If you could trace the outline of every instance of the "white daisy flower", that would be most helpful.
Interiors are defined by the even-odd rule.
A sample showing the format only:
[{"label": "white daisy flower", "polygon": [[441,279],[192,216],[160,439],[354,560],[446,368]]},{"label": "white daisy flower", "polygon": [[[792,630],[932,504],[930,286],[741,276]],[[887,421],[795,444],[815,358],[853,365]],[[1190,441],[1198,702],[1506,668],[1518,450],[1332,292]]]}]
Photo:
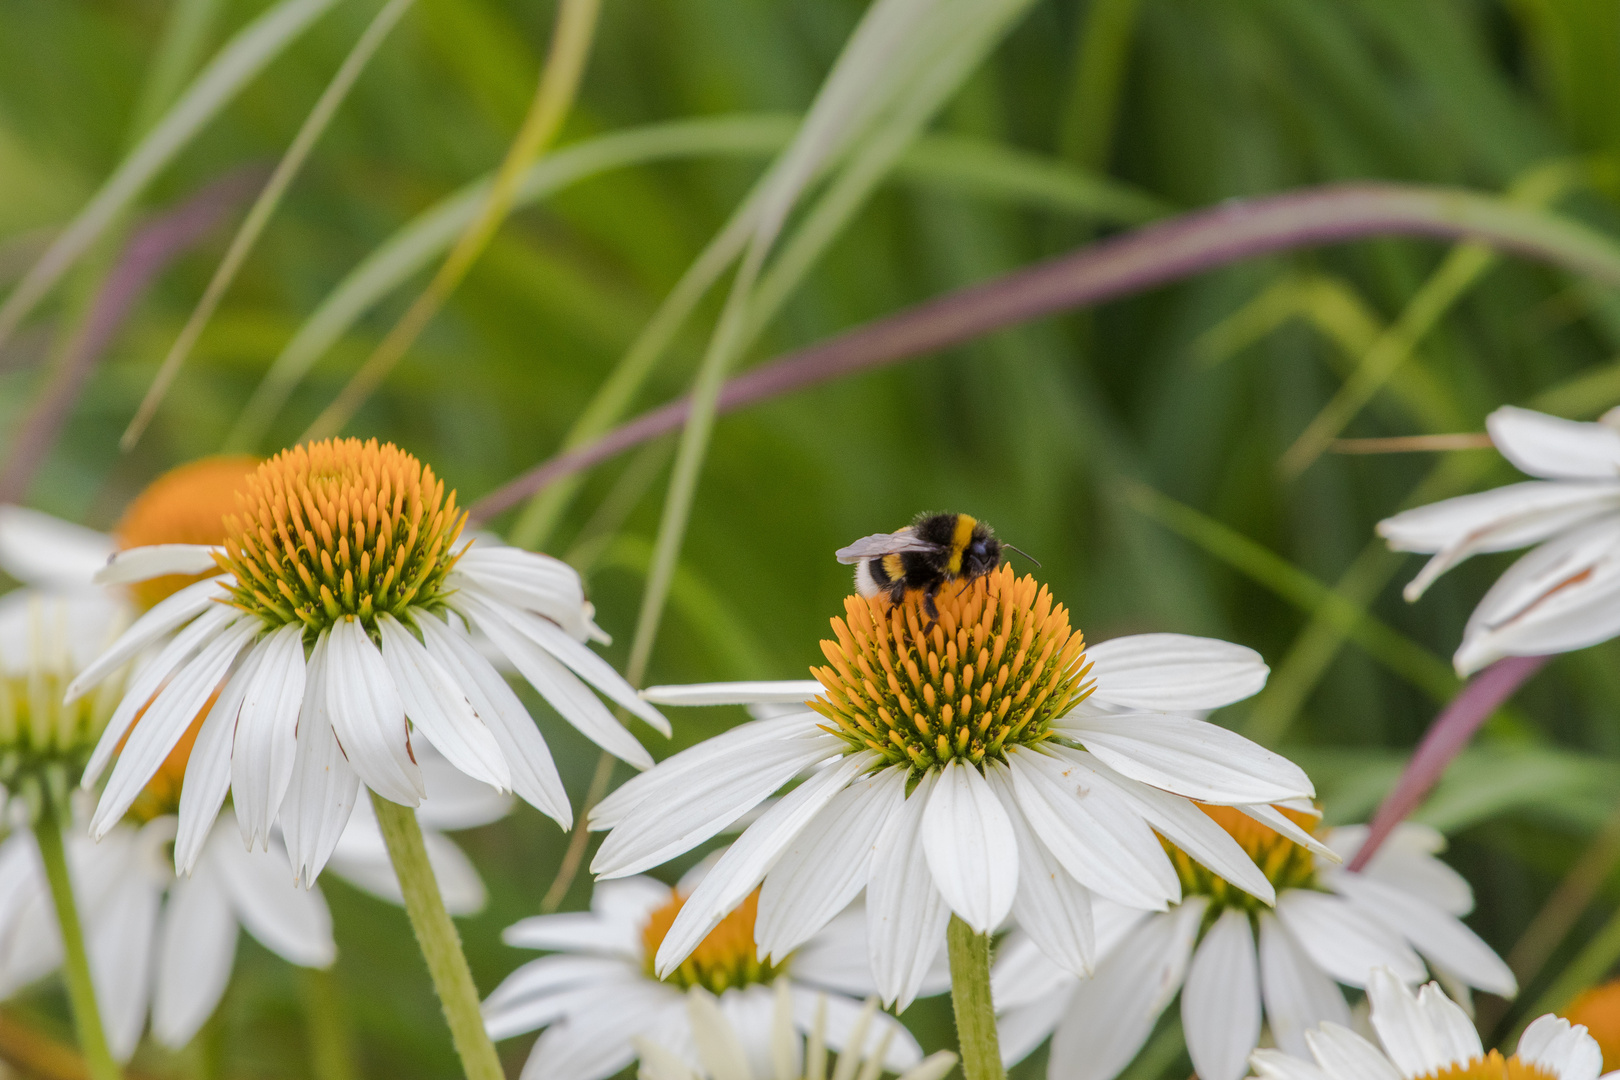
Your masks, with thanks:
[{"label": "white daisy flower", "polygon": [[1000,949],[991,980],[1000,1018],[1001,1052],[1008,1065],[1021,1059],[1052,1035],[1049,1080],[1112,1080],[1135,1058],[1162,1012],[1180,991],[1182,1024],[1193,1065],[1201,1080],[1240,1080],[1267,1020],[1274,1043],[1292,1054],[1306,1055],[1305,1030],[1327,1021],[1349,1024],[1350,1012],[1336,982],[1359,988],[1382,966],[1412,984],[1426,976],[1424,963],[1459,994],[1474,986],[1505,997],[1517,992],[1514,977],[1504,962],[1459,919],[1474,907],[1468,883],[1436,857],[1445,840],[1431,828],[1402,824],[1361,873],[1341,869],[1339,858],[1351,859],[1367,834],[1364,825],[1325,830],[1314,853],[1295,841],[1311,839],[1312,816],[1290,809],[1294,840],[1224,806],[1204,810],[1236,839],[1274,885],[1277,895],[1274,913],[1167,845],[1183,886],[1183,900],[1162,915],[1136,911],[1102,900],[1095,901],[1100,961],[1095,976],[1087,981],[1052,964],[1028,936],[1016,930]]},{"label": "white daisy flower", "polygon": [[1602,1068],[1602,1053],[1584,1028],[1548,1013],[1526,1027],[1512,1056],[1504,1058],[1497,1050],[1486,1051],[1467,1014],[1430,982],[1415,996],[1393,971],[1382,969],[1374,971],[1368,987],[1372,1023],[1383,1049],[1338,1023],[1327,1023],[1305,1034],[1311,1061],[1276,1050],[1256,1050],[1251,1061],[1259,1080],[1597,1080]]},{"label": "white daisy flower", "polygon": [[[802,1010],[801,999],[785,979],[778,982],[769,1014],[739,1018],[702,986],[692,986],[684,997],[694,1055],[670,1047],[649,1036],[635,1039],[639,1059],[638,1080],[822,1080],[829,1075],[874,1080],[888,1067],[881,1058],[883,1039],[876,1050],[856,1055],[840,1052],[835,1069],[829,1070],[825,1031],[829,1000],[823,995],[814,999],[812,1024],[806,1040],[801,1038],[797,1017]],[[900,1071],[899,1080],[942,1080],[956,1066],[956,1054],[942,1050]],[[875,999],[869,999],[856,1019],[855,1044],[877,1014]],[[767,1042],[764,1068],[754,1044]],[[762,1020],[768,1029],[757,1026]]]},{"label": "white daisy flower", "polygon": [[239,514],[227,517],[224,546],[162,544],[119,552],[99,577],[103,583],[127,583],[175,573],[213,574],[152,607],[68,688],[70,701],[130,659],[156,649],[134,678],[85,772],[92,784],[118,754],[90,826],[96,837],[108,833],[211,696],[181,802],[175,856],[182,873],[192,865],[228,791],[245,842],[263,846],[278,816],[298,880],[311,883],[325,865],[357,800],[361,783],[392,802],[416,807],[427,790],[412,745],[419,735],[471,778],[518,795],[567,828],[572,814],[546,743],[516,695],[475,646],[466,624],[479,628],[561,715],[600,746],[639,768],[650,766],[650,756],[592,691],[593,687],[667,735],[668,723],[583,642],[598,636],[576,572],[559,561],[517,549],[457,542],[465,518],[430,469],[394,446],[348,439],[294,447],[259,465],[243,486]]},{"label": "white daisy flower", "polygon": [[1475,554],[1536,546],[1501,576],[1472,613],[1453,663],[1465,676],[1503,657],[1544,655],[1584,648],[1620,634],[1620,413],[1613,410],[1597,423],[1574,422],[1515,407],[1501,407],[1487,418],[1487,428],[1497,449],[1519,470],[1538,479],[1451,499],[1404,512],[1380,522],[1377,528],[1395,550],[1435,554],[1405,590],[1407,600],[1416,600],[1440,574]]},{"label": "white daisy flower", "polygon": [[[523,1070],[523,1080],[598,1080],[615,1074],[636,1058],[635,1040],[642,1037],[670,1050],[692,1067],[700,1063],[702,1039],[693,1031],[685,991],[698,986],[716,995],[716,1008],[737,1025],[749,1063],[762,1075],[770,1075],[772,1001],[791,976],[789,995],[793,1030],[806,1034],[821,1012],[824,1042],[836,1051],[858,1044],[894,1072],[917,1065],[922,1056],[916,1041],[890,1014],[863,1011],[861,1001],[874,991],[868,970],[864,912],[857,906],[842,913],[796,951],[776,963],[759,959],[755,946],[757,891],[724,918],[665,980],[652,975],[652,958],[712,860],[707,861],[674,888],[642,875],[597,884],[589,911],[532,917],[508,927],[502,938],[510,945],[552,952],[517,969],[483,1003],[487,1030],[496,1041],[545,1027]],[[948,973],[936,968],[925,991],[938,994],[949,986]]]},{"label": "white daisy flower", "polygon": [[1155,829],[1209,867],[1270,904],[1274,889],[1240,846],[1190,800],[1230,805],[1264,821],[1280,817],[1270,803],[1311,796],[1311,782],[1292,762],[1190,714],[1248,697],[1262,687],[1268,670],[1253,651],[1223,642],[1173,635],[1143,635],[1086,648],[1048,592],[1004,567],[938,599],[939,622],[926,628],[917,603],[850,597],[815,681],[660,688],[646,696],[665,703],[803,702],[800,712],[745,724],[673,757],[615,791],[591,813],[592,828],[611,828],[592,866],[603,879],[634,875],[706,841],[801,773],[810,775],[752,823],[690,897],[656,954],[656,973],[672,973],[718,921],[763,882],[757,931],[761,957],[786,958],[865,888],[872,970],[884,1002],[909,1003],[934,962],[953,911],[976,933],[992,932],[1012,913],[1056,964],[1082,974],[1093,964],[1091,893],[1143,909],[1164,910],[1182,898],[1181,883]]},{"label": "white daisy flower", "polygon": [[[149,1022],[153,1038],[170,1049],[184,1047],[218,1006],[233,970],[239,928],[288,962],[308,967],[328,967],[336,958],[329,911],[319,891],[298,889],[288,876],[284,852],[248,852],[223,821],[210,830],[190,877],[176,878],[166,851],[178,824],[170,813],[141,822],[132,815],[96,843],[81,829],[63,831],[98,1004],[110,1049],[120,1062],[130,1058]],[[7,996],[57,969],[62,963],[61,940],[34,834],[19,830],[0,845],[0,995]]]}]

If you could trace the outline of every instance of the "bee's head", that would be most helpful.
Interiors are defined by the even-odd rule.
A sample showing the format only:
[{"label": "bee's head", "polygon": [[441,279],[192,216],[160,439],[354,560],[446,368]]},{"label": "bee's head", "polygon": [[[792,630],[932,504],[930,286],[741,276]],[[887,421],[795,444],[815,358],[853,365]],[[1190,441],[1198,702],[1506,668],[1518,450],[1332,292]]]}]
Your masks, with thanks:
[{"label": "bee's head", "polygon": [[971,580],[988,574],[1000,564],[1002,544],[986,526],[980,524],[975,528],[971,538],[963,552],[962,569],[962,576]]}]

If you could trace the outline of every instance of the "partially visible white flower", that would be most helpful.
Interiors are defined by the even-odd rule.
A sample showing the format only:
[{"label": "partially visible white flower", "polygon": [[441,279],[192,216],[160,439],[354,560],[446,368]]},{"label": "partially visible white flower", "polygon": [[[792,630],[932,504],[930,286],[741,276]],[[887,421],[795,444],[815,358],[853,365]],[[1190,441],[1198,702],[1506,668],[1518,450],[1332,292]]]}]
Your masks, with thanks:
[{"label": "partially visible white flower", "polygon": [[117,757],[90,826],[96,836],[112,828],[201,709],[206,711],[181,803],[175,865],[187,870],[229,791],[244,841],[263,846],[278,818],[296,874],[306,884],[319,876],[365,786],[385,799],[415,807],[427,792],[412,740],[429,741],[456,769],[501,791],[513,791],[567,828],[572,812],[545,740],[517,696],[475,645],[467,626],[483,631],[563,718],[605,749],[640,768],[652,758],[594,692],[599,691],[666,735],[668,722],[583,642],[597,635],[578,575],[561,561],[517,549],[457,543],[464,516],[429,468],[392,445],[339,440],[292,448],[261,464],[243,485],[240,515],[227,518],[225,548],[166,543],[121,551],[99,578],[109,584],[177,574],[216,573],[152,607],[69,688],[70,699],[137,654],[158,650],[136,673],[85,772],[89,784]]},{"label": "partially visible white flower", "polygon": [[1326,1023],[1305,1034],[1311,1060],[1270,1049],[1255,1051],[1251,1062],[1259,1080],[1441,1080],[1596,1080],[1602,1069],[1602,1052],[1584,1028],[1548,1013],[1532,1022],[1521,1035],[1515,1054],[1505,1059],[1497,1050],[1486,1051],[1467,1014],[1432,982],[1414,995],[1392,971],[1375,970],[1368,987],[1372,1023],[1383,1049],[1338,1023]]},{"label": "partially visible white flower", "polygon": [[65,521],[41,511],[9,504],[0,504],[0,569],[24,585],[54,591],[93,589],[93,576],[105,566],[117,549],[117,541],[107,534]]},{"label": "partially visible white flower", "polygon": [[[1134,911],[1101,899],[1094,901],[1100,961],[1094,978],[1085,981],[1051,963],[1022,931],[1014,931],[999,949],[991,983],[998,1008],[1002,1055],[1008,1065],[1022,1059],[1051,1034],[1050,1080],[1112,1080],[1135,1058],[1163,1011],[1180,992],[1182,1026],[1192,1061],[1200,1080],[1240,1080],[1261,1035],[1264,1016],[1275,1044],[1296,1055],[1306,1055],[1305,1031],[1326,1021],[1349,1025],[1350,1012],[1336,983],[1364,988],[1374,968],[1393,970],[1409,984],[1425,978],[1425,963],[1459,995],[1475,987],[1506,997],[1517,991],[1512,971],[1459,918],[1473,909],[1472,891],[1462,877],[1434,856],[1445,846],[1442,836],[1425,826],[1401,824],[1363,871],[1355,873],[1224,807],[1207,811],[1236,837],[1277,888],[1274,913],[1174,851],[1185,898],[1165,914]],[[1367,834],[1364,825],[1326,830],[1321,839],[1338,857],[1352,858]]]},{"label": "partially visible white flower", "polygon": [[[695,985],[686,992],[685,1009],[695,1055],[663,1045],[654,1036],[636,1037],[635,1049],[640,1061],[637,1080],[819,1080],[829,1074],[825,1030],[828,1000],[825,995],[814,996],[808,1039],[801,1038],[797,994],[784,979],[777,986],[770,1013],[747,1018],[743,1023],[706,989]],[[840,1053],[834,1076],[875,1078],[888,1067],[882,1056],[887,1036],[869,1053]],[[899,1080],[942,1080],[956,1066],[956,1054],[942,1050],[900,1071]],[[876,1000],[869,998],[855,1022],[855,1035],[860,1036],[878,1014]],[[768,1040],[763,1064],[751,1045]]]},{"label": "partially visible white flower", "polygon": [[[483,1008],[491,1038],[505,1039],[545,1026],[524,1067],[523,1080],[599,1080],[614,1074],[635,1059],[635,1039],[648,1038],[694,1067],[700,1062],[702,1041],[692,1027],[684,990],[700,986],[718,995],[714,1006],[737,1026],[748,1063],[761,1075],[769,1075],[772,1000],[787,992],[793,1030],[807,1034],[821,1011],[823,1040],[837,1051],[857,1044],[894,1071],[918,1064],[922,1053],[912,1036],[888,1013],[863,1012],[860,1002],[874,991],[867,963],[865,915],[857,905],[839,916],[790,956],[773,965],[755,955],[756,895],[725,918],[665,981],[652,975],[652,958],[684,902],[713,862],[709,859],[674,888],[642,875],[596,885],[590,911],[531,917],[509,927],[502,938],[512,946],[550,950],[551,954],[521,966],[490,995]],[[950,984],[947,971],[931,971],[925,992],[940,993]]]},{"label": "partially visible white flower", "polygon": [[[299,889],[291,880],[278,842],[270,852],[249,852],[222,821],[209,832],[190,877],[176,879],[165,851],[176,831],[176,818],[166,814],[142,824],[122,821],[97,843],[78,828],[63,831],[100,1012],[112,1052],[122,1062],[133,1053],[150,1019],[152,1036],[174,1050],[185,1046],[217,1007],[232,973],[240,928],[288,962],[308,967],[328,967],[336,958],[329,911],[319,891]],[[62,962],[60,936],[33,832],[18,830],[0,846],[0,995],[8,996],[58,968]]]},{"label": "partially visible white flower", "polygon": [[917,604],[850,597],[815,681],[655,688],[646,696],[665,704],[803,702],[802,711],[740,726],[666,760],[613,792],[591,813],[591,827],[611,829],[591,867],[603,879],[637,874],[702,843],[801,774],[810,774],[746,829],[688,901],[657,954],[656,971],[670,973],[722,917],[762,883],[758,933],[761,956],[785,958],[865,889],[872,970],[884,1002],[910,1003],[940,949],[953,911],[978,933],[994,931],[1011,914],[1058,966],[1082,975],[1093,965],[1092,893],[1138,908],[1163,911],[1182,898],[1182,885],[1154,830],[1268,904],[1274,888],[1237,843],[1191,801],[1230,805],[1265,822],[1282,818],[1271,804],[1312,795],[1311,783],[1297,765],[1229,731],[1186,714],[1239,701],[1262,688],[1268,671],[1254,651],[1220,641],[1165,634],[1123,638],[1086,649],[1049,593],[1005,568],[940,597],[938,626],[929,627]]},{"label": "partially visible white flower", "polygon": [[1404,591],[1408,601],[1416,600],[1443,572],[1476,554],[1536,546],[1500,577],[1474,610],[1453,661],[1459,673],[1467,675],[1503,657],[1544,655],[1584,648],[1620,634],[1620,411],[1612,411],[1597,423],[1574,422],[1511,406],[1495,410],[1486,421],[1495,447],[1522,472],[1539,478],[1406,511],[1380,522],[1377,529],[1394,550],[1433,553],[1433,557]]}]

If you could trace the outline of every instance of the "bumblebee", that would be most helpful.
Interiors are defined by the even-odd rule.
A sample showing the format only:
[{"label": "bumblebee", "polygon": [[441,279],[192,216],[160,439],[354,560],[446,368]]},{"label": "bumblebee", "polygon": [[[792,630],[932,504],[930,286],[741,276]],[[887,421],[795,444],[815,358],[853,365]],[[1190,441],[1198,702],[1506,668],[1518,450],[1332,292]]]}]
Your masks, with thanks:
[{"label": "bumblebee", "polygon": [[1000,563],[1003,549],[1019,550],[998,539],[989,525],[963,513],[919,514],[910,526],[895,532],[869,535],[835,552],[840,563],[855,564],[855,589],[860,595],[870,597],[886,593],[892,603],[899,604],[909,592],[920,592],[923,596],[923,608],[931,620],[938,620],[935,597],[945,585],[955,581],[971,582],[993,571]]}]

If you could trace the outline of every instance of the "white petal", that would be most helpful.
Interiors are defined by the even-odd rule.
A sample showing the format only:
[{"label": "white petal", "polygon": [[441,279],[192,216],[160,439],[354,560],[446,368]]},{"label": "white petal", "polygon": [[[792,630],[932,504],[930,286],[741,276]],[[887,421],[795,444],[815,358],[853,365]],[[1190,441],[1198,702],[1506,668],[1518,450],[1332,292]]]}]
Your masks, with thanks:
[{"label": "white petal", "polygon": [[419,768],[411,757],[403,705],[381,655],[356,618],[345,615],[330,629],[326,672],[327,706],[331,724],[352,768],[366,785],[394,803],[415,807],[425,792]]},{"label": "white petal", "polygon": [[587,605],[579,573],[565,562],[547,555],[514,547],[480,542],[473,545],[461,555],[451,575],[455,580],[449,583],[452,588],[466,585],[543,616],[564,626],[583,640],[591,636]]},{"label": "white petal", "polygon": [[1337,981],[1353,986],[1366,986],[1374,968],[1389,967],[1405,982],[1416,983],[1424,977],[1426,971],[1420,959],[1400,938],[1367,918],[1341,898],[1308,890],[1286,890],[1277,900],[1277,915],[1310,958]]},{"label": "white petal", "polygon": [[[796,986],[792,990],[793,1016],[802,1030],[810,1030],[816,1019],[818,1009],[825,1001],[824,1030],[827,1047],[841,1054],[853,1045],[859,1017],[865,1010],[860,1002],[835,994],[826,994]],[[893,1017],[881,1011],[872,1011],[868,1017],[858,1055],[868,1060],[883,1048],[882,1064],[885,1071],[900,1072],[918,1063],[922,1058],[921,1049],[913,1036]]]},{"label": "white petal", "polygon": [[382,656],[403,702],[405,714],[444,757],[464,773],[502,791],[511,789],[510,771],[496,739],[449,674],[393,616],[385,612],[377,616]]},{"label": "white petal", "polygon": [[100,799],[91,823],[92,834],[100,838],[123,816],[219,686],[238,654],[260,630],[258,620],[246,616],[210,640],[191,661],[179,670],[146,709],[130,733]]},{"label": "white petal", "polygon": [[821,695],[825,690],[818,681],[813,680],[751,681],[652,686],[641,691],[641,696],[649,701],[661,704],[681,706],[754,704],[760,703],[802,704]]},{"label": "white petal", "polygon": [[987,779],[1003,805],[1015,834],[1018,857],[1018,886],[1012,909],[1015,920],[1051,961],[1076,975],[1090,976],[1095,952],[1092,906],[1089,891],[1076,881],[1038,838],[1018,802],[1008,767],[1000,761],[987,762]]},{"label": "white petal", "polygon": [[151,982],[153,954],[162,889],[158,884],[140,874],[127,874],[120,880],[115,893],[86,926],[86,946],[96,997],[110,1049],[117,1060],[126,1062],[134,1051],[145,1026]]},{"label": "white petal", "polygon": [[515,666],[523,676],[564,719],[601,748],[639,769],[652,767],[652,757],[578,677],[515,628],[502,608],[469,593],[457,596],[457,609],[465,612]]},{"label": "white petal", "polygon": [[266,637],[254,648],[255,670],[246,687],[238,715],[231,760],[233,802],[244,845],[261,848],[268,843],[271,826],[284,798],[292,774],[297,747],[297,724],[305,693],[306,676],[301,624],[288,624]]},{"label": "white petal", "polygon": [[1047,1039],[1069,1008],[1069,994],[1065,992],[1048,996],[1035,1002],[997,1014],[997,1029],[998,1041],[1004,1067],[1010,1068],[1031,1054]]},{"label": "white petal", "polygon": [[449,838],[435,831],[424,829],[424,844],[446,908],[451,915],[470,916],[480,913],[487,903],[487,891],[477,870],[466,853]]},{"label": "white petal", "polygon": [[990,933],[1000,925],[1010,911],[1018,884],[1018,844],[1006,811],[978,769],[958,759],[942,769],[924,814],[921,834],[925,856],[937,887],[954,912],[979,934]]},{"label": "white petal", "polygon": [[695,949],[722,918],[744,900],[761,881],[794,838],[838,792],[876,765],[879,759],[870,752],[860,752],[818,772],[772,806],[737,839],[685,901],[659,948],[654,968],[661,979],[668,976]]},{"label": "white petal", "polygon": [[241,660],[199,729],[183,778],[174,853],[176,872],[182,874],[191,874],[206,841],[212,830],[232,780],[231,755],[238,713],[250,682],[254,678],[259,662],[258,650],[249,650]]},{"label": "white petal", "polygon": [[1404,1074],[1411,1075],[1441,1071],[1454,1064],[1461,1064],[1482,1053],[1481,1042],[1466,1017],[1456,1005],[1438,994],[1421,999],[1410,992],[1397,974],[1384,967],[1372,972],[1367,984],[1368,998],[1372,1008],[1371,1021],[1389,1057]]},{"label": "white petal", "polygon": [[815,935],[865,888],[877,840],[891,813],[903,802],[908,769],[896,766],[854,781],[831,799],[826,807],[794,839],[764,879],[754,933],[761,956],[781,960]]},{"label": "white petal", "polygon": [[515,802],[510,793],[499,792],[490,785],[475,780],[450,764],[428,741],[417,748],[418,763],[422,769],[427,793],[417,815],[424,828],[457,831],[481,826],[503,819],[513,811]]},{"label": "white petal", "polygon": [[280,824],[296,882],[309,887],[319,877],[357,805],[360,780],[348,763],[331,724],[328,711],[329,634],[323,630],[309,658],[306,677],[306,692],[298,723],[297,749],[292,774],[280,810]]},{"label": "white petal", "polygon": [[188,575],[208,573],[216,569],[215,553],[224,549],[203,545],[175,544],[161,544],[128,549],[114,553],[93,578],[94,583],[101,585],[127,584],[173,574]]},{"label": "white petal", "polygon": [[69,588],[89,585],[94,574],[103,567],[117,547],[111,537],[38,511],[10,504],[0,504],[0,569],[22,583],[38,587]]},{"label": "white petal", "polygon": [[1567,1020],[1548,1014],[1532,1022],[1520,1037],[1516,1053],[1521,1058],[1538,1064],[1560,1080],[1595,1080],[1603,1068],[1603,1053],[1598,1044],[1581,1025],[1570,1025]]},{"label": "white petal", "polygon": [[[761,744],[755,724],[769,731],[790,732],[795,729],[772,720],[740,726],[673,757],[650,772],[627,783],[613,794],[625,793],[640,779],[648,782],[630,793],[635,802],[604,840],[590,867],[599,878],[624,877],[655,867],[709,839],[766,798],[800,772],[835,753],[843,744],[829,736],[789,736]],[[729,754],[739,744],[747,751]],[[600,820],[593,812],[592,823],[595,828]]]},{"label": "white petal", "polygon": [[1330,864],[1338,864],[1344,861],[1344,856],[1303,828],[1272,805],[1266,804],[1253,804],[1234,807],[1243,814],[1265,825],[1273,831],[1310,851]]},{"label": "white petal", "polygon": [[1165,633],[1125,636],[1089,646],[1086,653],[1096,685],[1092,697],[1102,703],[1134,709],[1175,712],[1214,709],[1254,695],[1264,686],[1269,670],[1255,650],[1216,639]]},{"label": "white petal", "polygon": [[[188,586],[161,601],[138,619],[98,658],[78,674],[65,690],[65,699],[71,703],[162,638],[215,606],[232,617],[235,613],[214,602],[229,596],[220,579],[211,579]],[[160,684],[162,676],[158,676],[151,689]],[[187,654],[183,653],[172,662],[177,663]]]},{"label": "white petal", "polygon": [[205,859],[191,877],[173,884],[163,915],[158,945],[157,975],[152,1006],[152,1033],[159,1042],[173,1050],[185,1047],[218,1005],[228,983],[234,964],[238,925],[214,866]]},{"label": "white petal", "polygon": [[922,848],[920,833],[924,811],[938,773],[929,771],[898,810],[892,813],[879,839],[867,888],[868,940],[872,969],[882,1000],[903,1012],[917,995],[943,943],[951,911],[936,888]]},{"label": "white petal", "polygon": [[1268,911],[1259,915],[1260,933],[1259,956],[1264,1004],[1273,1040],[1289,1053],[1302,1058],[1309,1054],[1305,1036],[1308,1030],[1327,1021],[1347,1026],[1351,1021],[1351,1015],[1342,993],[1332,979],[1310,960],[1288,930]]},{"label": "white petal", "polygon": [[1572,421],[1512,406],[1503,406],[1487,417],[1487,428],[1497,449],[1520,470],[1530,475],[1551,479],[1610,479],[1620,476],[1620,433],[1606,424]]},{"label": "white petal", "polygon": [[1453,916],[1399,887],[1364,874],[1338,872],[1327,878],[1329,886],[1351,900],[1361,912],[1405,938],[1416,950],[1437,965],[1472,986],[1503,997],[1512,997],[1517,991],[1517,982],[1510,968],[1483,940]]},{"label": "white petal", "polygon": [[1208,930],[1193,957],[1182,994],[1181,1011],[1188,1050],[1200,1080],[1243,1080],[1249,1055],[1258,1043],[1261,1030],[1261,999],[1256,948],[1247,913],[1233,907],[1225,911]]},{"label": "white petal", "polygon": [[317,888],[304,889],[297,886],[288,868],[288,858],[277,843],[271,851],[251,852],[234,845],[221,829],[215,836],[210,854],[219,861],[221,879],[244,928],[264,946],[291,963],[309,967],[327,967],[337,958],[330,913],[323,896]]},{"label": "white petal", "polygon": [[[512,947],[584,953],[622,957],[639,962],[640,956],[639,941],[632,940],[625,927],[591,912],[567,912],[561,914],[534,916],[520,920],[505,929],[501,936],[502,942]],[[659,883],[665,897],[669,896],[668,887]]]},{"label": "white petal", "polygon": [[1099,963],[1096,977],[1079,985],[1070,1001],[1070,1009],[1053,1034],[1048,1070],[1049,1080],[1111,1080],[1133,1059],[1153,1029],[1156,1019],[1181,988],[1207,901],[1196,896],[1170,912],[1150,918]]},{"label": "white petal", "polygon": [[464,633],[432,617],[423,615],[416,618],[428,651],[461,687],[500,745],[510,771],[513,791],[566,829],[572,826],[572,811],[546,742],[525,708],[502,677],[478,651]]},{"label": "white petal", "polygon": [[1133,907],[1158,911],[1181,896],[1179,881],[1159,841],[1135,807],[1106,778],[1081,760],[1017,747],[1006,754],[1018,803],[1029,822],[1037,824],[1037,835],[1070,875],[1094,892]]},{"label": "white petal", "polygon": [[1122,775],[1186,797],[1217,804],[1268,803],[1314,795],[1314,788],[1304,771],[1290,761],[1223,727],[1193,718],[1149,713],[1111,714],[1073,714],[1060,724],[1062,733],[1083,743],[1088,751]]},{"label": "white petal", "polygon": [[1310,1052],[1334,1080],[1404,1080],[1382,1053],[1368,1041],[1354,1032],[1335,1024],[1329,1023],[1306,1033],[1304,1038]]}]

